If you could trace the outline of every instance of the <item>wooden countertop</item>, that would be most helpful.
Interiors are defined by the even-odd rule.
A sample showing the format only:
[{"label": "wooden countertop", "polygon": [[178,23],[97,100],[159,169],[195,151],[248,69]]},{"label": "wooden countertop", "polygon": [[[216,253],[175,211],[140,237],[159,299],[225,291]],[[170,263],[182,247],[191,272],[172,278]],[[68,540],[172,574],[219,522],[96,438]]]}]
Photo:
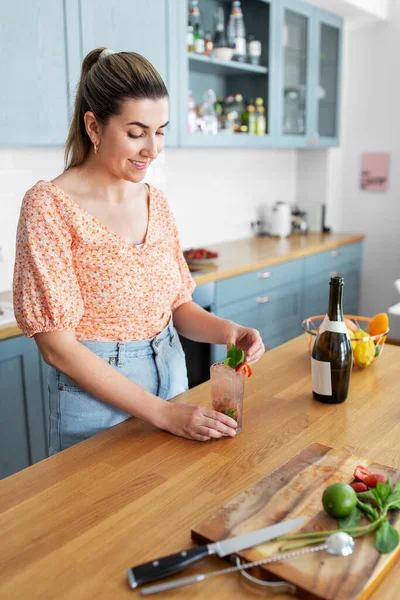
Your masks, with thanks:
[{"label": "wooden countertop", "polygon": [[331,233],[323,233],[311,232],[305,235],[293,235],[285,239],[281,239],[273,237],[253,237],[217,245],[209,246],[210,249],[219,252],[219,257],[212,264],[200,267],[204,272],[193,273],[194,279],[198,285],[234,276],[264,267],[278,264],[332,249],[337,247],[362,241],[364,237],[363,235]]},{"label": "wooden countertop", "polygon": [[[234,276],[267,266],[270,266],[324,251],[348,244],[354,243],[364,240],[364,235],[342,234],[337,233],[325,234],[312,232],[305,235],[293,235],[286,239],[281,239],[269,237],[254,237],[212,246],[210,248],[219,252],[220,256],[212,265],[201,267],[201,271],[192,273],[197,285]],[[0,326],[0,340],[20,335],[21,331],[16,324]],[[0,301],[12,302],[12,296],[11,291],[0,295]]]},{"label": "wooden countertop", "polygon": [[[399,375],[400,347],[386,346],[380,359],[371,367],[353,373],[349,398],[344,404],[329,406],[312,401],[310,366],[303,335],[267,353],[255,367],[253,376],[246,383],[243,431],[235,438],[200,443],[172,436],[138,420],[132,419],[18,473],[0,482],[0,599],[10,598],[104,600],[140,598],[139,592],[129,590],[125,569],[138,563],[191,546],[190,530],[225,503],[311,443],[316,442],[347,450],[362,457],[400,468]],[[160,598],[240,600],[259,597],[260,592],[251,590],[240,575],[232,574],[163,594]],[[399,561],[370,596],[374,600],[398,600]],[[207,382],[178,397],[177,401],[210,405],[210,390]],[[221,558],[209,557],[190,572],[202,572],[227,566]],[[289,600],[292,596],[277,593],[274,600]]]}]

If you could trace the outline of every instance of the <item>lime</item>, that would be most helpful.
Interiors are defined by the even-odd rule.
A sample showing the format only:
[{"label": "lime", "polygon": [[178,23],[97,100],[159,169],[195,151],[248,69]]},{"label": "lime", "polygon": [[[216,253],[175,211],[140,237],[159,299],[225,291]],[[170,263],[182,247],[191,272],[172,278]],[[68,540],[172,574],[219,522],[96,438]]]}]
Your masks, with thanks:
[{"label": "lime", "polygon": [[357,495],[350,485],[342,483],[336,483],[329,486],[324,492],[322,498],[322,503],[325,510],[331,517],[339,518],[348,516],[352,512],[356,505],[357,501]]}]

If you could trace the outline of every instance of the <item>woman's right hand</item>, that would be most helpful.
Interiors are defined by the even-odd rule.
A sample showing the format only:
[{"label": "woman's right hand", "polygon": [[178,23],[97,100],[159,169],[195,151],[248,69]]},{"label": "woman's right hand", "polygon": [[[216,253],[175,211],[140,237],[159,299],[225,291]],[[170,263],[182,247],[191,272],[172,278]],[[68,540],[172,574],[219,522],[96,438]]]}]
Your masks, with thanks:
[{"label": "woman's right hand", "polygon": [[235,437],[237,424],[233,419],[222,413],[207,407],[196,405],[166,402],[163,413],[163,422],[161,428],[175,435],[189,439],[200,441],[206,441],[212,438],[220,438],[224,436]]}]

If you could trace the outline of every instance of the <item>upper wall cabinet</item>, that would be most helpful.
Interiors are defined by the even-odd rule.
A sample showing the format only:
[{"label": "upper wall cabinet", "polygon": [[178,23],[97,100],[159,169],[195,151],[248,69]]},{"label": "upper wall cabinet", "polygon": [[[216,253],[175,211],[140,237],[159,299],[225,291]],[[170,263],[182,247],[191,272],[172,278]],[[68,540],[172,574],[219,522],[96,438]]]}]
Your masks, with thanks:
[{"label": "upper wall cabinet", "polygon": [[280,127],[278,137],[280,146],[296,148],[318,148],[338,145],[340,90],[340,75],[343,19],[297,0],[281,0],[278,21],[278,28],[281,33],[278,54],[282,67],[279,71],[279,87],[280,101],[277,106],[276,116]]},{"label": "upper wall cabinet", "polygon": [[[218,55],[216,48],[211,56],[204,54],[198,46],[188,43],[188,13],[192,4],[191,0],[179,0],[179,65],[180,79],[179,83],[181,108],[180,115],[180,145],[191,147],[271,147],[276,145],[277,128],[273,118],[274,111],[273,106],[279,66],[275,56],[275,50],[279,40],[275,26],[278,7],[276,0],[242,0],[241,5],[246,31],[246,40],[250,34],[260,42],[260,55],[257,61],[251,62],[249,55],[243,55],[241,61]],[[228,23],[232,2],[216,0],[199,0],[200,14],[197,18],[204,33],[214,34],[219,17],[226,39],[229,35]],[[207,97],[208,90],[212,90],[215,96],[218,119],[218,133],[209,131],[204,120],[200,118],[196,126],[193,108],[189,115],[190,102],[201,108]],[[252,125],[257,119],[254,113],[249,117],[242,116],[251,98],[255,108],[257,98],[261,109],[257,114],[263,114],[258,124]],[[244,42],[244,53],[247,46]],[[217,13],[218,7],[223,9]]]},{"label": "upper wall cabinet", "polygon": [[[180,145],[192,147],[263,147],[312,148],[338,145],[341,37],[342,20],[300,0],[242,0],[241,4],[247,36],[251,35],[261,42],[262,49],[259,64],[251,65],[248,54],[244,62],[222,59],[196,52],[196,47],[187,48],[188,13],[192,0],[180,0],[179,20],[180,100]],[[219,111],[223,107],[222,125],[216,133],[210,133],[203,123],[193,131],[193,112],[189,106],[195,104],[207,113],[207,92],[213,89]],[[258,96],[265,107],[266,131],[262,135],[251,133],[246,109],[244,118],[232,128],[224,122],[226,115],[235,114],[252,105]],[[218,4],[223,6],[226,32],[232,1],[199,0],[201,26],[204,32],[215,30],[215,15]]]},{"label": "upper wall cabinet", "polygon": [[[134,51],[144,55],[154,64],[166,82],[170,97],[170,122],[166,138],[166,146],[253,148],[318,148],[338,145],[342,35],[342,19],[299,0],[241,0],[246,38],[253,36],[252,50],[238,61],[215,55],[206,55],[198,45],[188,44],[188,17],[190,0],[28,0],[15,0],[6,4],[0,24],[1,63],[0,126],[0,145],[60,145],[65,144],[83,57],[92,49],[103,45],[115,51]],[[216,9],[222,5],[225,34],[232,7],[232,0],[198,0],[203,33],[216,31]],[[206,98],[217,111],[218,133],[211,133],[216,119],[198,120],[194,106],[203,106]],[[250,49],[240,36],[238,40],[245,51]]]},{"label": "upper wall cabinet", "polygon": [[0,22],[0,43],[1,49],[0,72],[1,87],[0,96],[0,144],[17,145],[64,144],[68,129],[68,79],[66,45],[66,37],[63,0],[14,0],[3,4]]},{"label": "upper wall cabinet", "polygon": [[315,119],[313,123],[315,128],[315,142],[319,147],[339,145],[339,115],[341,92],[340,80],[342,53],[342,30],[343,24],[342,19],[321,10],[315,10],[315,19],[316,56],[318,61],[314,73],[316,77],[315,112]]},{"label": "upper wall cabinet", "polygon": [[166,138],[167,144],[176,146],[178,117],[176,91],[178,74],[176,68],[171,69],[173,58],[173,48],[169,41],[174,39],[176,25],[175,2],[166,0],[152,0],[144,2],[134,2],[130,0],[87,0],[79,3],[82,43],[82,59],[90,51],[99,46],[104,46],[116,51],[132,51],[144,55],[156,68],[167,84],[170,96],[170,124]]}]

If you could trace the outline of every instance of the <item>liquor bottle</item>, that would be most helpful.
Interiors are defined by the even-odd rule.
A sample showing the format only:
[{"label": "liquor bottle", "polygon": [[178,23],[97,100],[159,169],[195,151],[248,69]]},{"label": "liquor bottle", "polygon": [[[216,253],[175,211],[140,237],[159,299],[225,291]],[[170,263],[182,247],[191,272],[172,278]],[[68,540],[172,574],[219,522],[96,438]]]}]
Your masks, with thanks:
[{"label": "liquor bottle", "polygon": [[192,26],[194,30],[196,24],[200,24],[200,13],[198,0],[190,0],[188,19],[188,25]]},{"label": "liquor bottle", "polygon": [[234,0],[232,3],[232,7],[227,29],[228,43],[230,47],[234,50],[232,59],[241,62],[245,62],[246,58],[246,33],[240,0]]},{"label": "liquor bottle", "polygon": [[194,51],[195,53],[203,55],[205,51],[205,43],[204,34],[200,24],[198,22],[195,26],[194,31]]},{"label": "liquor bottle", "polygon": [[214,16],[215,22],[215,31],[213,39],[213,48],[224,48],[228,45],[225,33],[225,22],[224,11],[223,7],[219,6],[216,11]]},{"label": "liquor bottle", "polygon": [[332,277],[330,281],[330,290],[328,311],[319,329],[313,349],[311,361],[312,373],[312,387],[314,399],[324,403],[333,404],[341,403],[347,399],[352,367],[352,347],[343,315],[342,299],[344,280],[340,277]]},{"label": "liquor bottle", "polygon": [[189,53],[193,53],[194,51],[194,30],[193,26],[189,25],[188,24],[187,33],[187,50]]}]

